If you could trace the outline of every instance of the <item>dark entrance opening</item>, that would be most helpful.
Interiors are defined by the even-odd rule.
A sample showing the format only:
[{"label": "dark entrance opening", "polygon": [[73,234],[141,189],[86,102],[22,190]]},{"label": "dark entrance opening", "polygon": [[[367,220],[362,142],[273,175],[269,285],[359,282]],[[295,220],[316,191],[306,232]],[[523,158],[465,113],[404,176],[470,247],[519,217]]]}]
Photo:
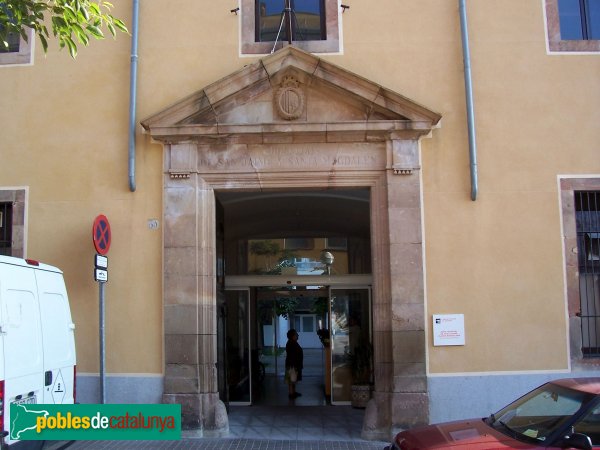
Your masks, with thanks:
[{"label": "dark entrance opening", "polygon": [[293,401],[295,405],[348,404],[352,379],[351,363],[355,348],[361,343],[370,347],[371,330],[370,283],[363,282],[371,273],[370,205],[368,188],[348,190],[266,192],[216,192],[218,229],[222,230],[217,248],[217,273],[222,265],[223,279],[218,305],[218,352],[219,388],[221,399],[227,404],[286,405],[290,402],[284,382],[286,333],[291,328],[298,330],[305,361],[302,382],[297,386],[303,396]]}]

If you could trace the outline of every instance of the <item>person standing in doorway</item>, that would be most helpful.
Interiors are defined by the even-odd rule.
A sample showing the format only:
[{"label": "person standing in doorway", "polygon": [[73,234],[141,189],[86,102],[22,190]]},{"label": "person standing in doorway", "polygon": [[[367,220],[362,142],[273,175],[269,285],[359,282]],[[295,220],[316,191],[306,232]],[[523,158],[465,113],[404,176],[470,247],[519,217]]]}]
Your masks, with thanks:
[{"label": "person standing in doorway", "polygon": [[285,374],[285,379],[288,384],[289,398],[294,399],[302,395],[296,391],[296,383],[302,379],[303,359],[303,350],[298,341],[299,336],[295,329],[290,329],[287,334],[288,341],[286,345]]}]

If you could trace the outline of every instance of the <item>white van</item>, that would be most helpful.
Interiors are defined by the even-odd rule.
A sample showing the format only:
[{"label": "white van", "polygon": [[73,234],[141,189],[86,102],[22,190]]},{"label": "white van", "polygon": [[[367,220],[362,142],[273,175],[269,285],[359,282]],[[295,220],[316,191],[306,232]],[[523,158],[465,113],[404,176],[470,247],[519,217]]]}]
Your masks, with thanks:
[{"label": "white van", "polygon": [[[31,260],[0,256],[0,431],[9,432],[11,403],[28,403],[61,404],[75,402],[75,386],[76,364],[74,329],[66,290],[62,272],[57,268]],[[12,441],[7,433],[2,433],[2,450],[6,444],[18,447],[27,442]]]}]

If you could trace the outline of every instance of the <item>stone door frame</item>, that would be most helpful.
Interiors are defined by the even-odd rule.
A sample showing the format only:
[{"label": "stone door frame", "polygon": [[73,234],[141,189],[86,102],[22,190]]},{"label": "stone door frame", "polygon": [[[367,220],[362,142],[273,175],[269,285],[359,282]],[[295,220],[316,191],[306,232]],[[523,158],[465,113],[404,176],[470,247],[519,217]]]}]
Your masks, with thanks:
[{"label": "stone door frame", "polygon": [[[421,192],[419,171],[401,176],[385,163],[393,159],[394,144],[389,142],[364,143],[363,153],[380,155],[370,160],[374,165],[334,172],[282,169],[280,161],[272,168],[266,158],[260,171],[242,173],[219,170],[200,173],[191,167],[198,167],[198,159],[211,152],[210,146],[189,143],[165,145],[164,202],[164,269],[165,403],[182,403],[184,428],[202,430],[203,435],[224,435],[227,431],[227,418],[224,406],[219,400],[216,371],[216,309],[217,295],[216,272],[215,190],[303,189],[370,188],[370,216],[373,277],[372,292],[375,394],[365,420],[364,435],[371,438],[383,438],[392,426],[407,426],[428,421],[428,407],[425,362],[423,271],[420,198]],[[331,146],[340,155],[350,143],[339,143]],[[404,141],[411,144],[418,155],[418,140]],[[187,161],[189,170],[184,170],[180,161]],[[289,154],[295,153],[295,146],[289,145]]]}]

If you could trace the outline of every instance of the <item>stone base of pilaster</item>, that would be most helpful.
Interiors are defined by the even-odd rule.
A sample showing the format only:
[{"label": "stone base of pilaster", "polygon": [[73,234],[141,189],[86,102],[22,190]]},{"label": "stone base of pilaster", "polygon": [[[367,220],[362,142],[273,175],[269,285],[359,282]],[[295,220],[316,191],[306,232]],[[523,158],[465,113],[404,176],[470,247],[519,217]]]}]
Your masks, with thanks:
[{"label": "stone base of pilaster", "polygon": [[361,437],[366,440],[390,441],[390,426],[391,420],[390,403],[390,393],[374,392],[373,397],[369,402],[365,410],[365,415],[363,421],[363,425],[361,433]]},{"label": "stone base of pilaster", "polygon": [[366,409],[361,436],[364,440],[376,440],[389,441],[397,432],[429,423],[429,399],[427,393],[401,393],[375,392]]},{"label": "stone base of pilaster", "polygon": [[182,408],[182,415],[181,420],[182,430],[197,437],[225,437],[229,435],[229,425],[227,412],[224,404],[219,398],[218,393],[202,393],[198,394],[163,394],[163,402],[167,404],[180,404]]}]

